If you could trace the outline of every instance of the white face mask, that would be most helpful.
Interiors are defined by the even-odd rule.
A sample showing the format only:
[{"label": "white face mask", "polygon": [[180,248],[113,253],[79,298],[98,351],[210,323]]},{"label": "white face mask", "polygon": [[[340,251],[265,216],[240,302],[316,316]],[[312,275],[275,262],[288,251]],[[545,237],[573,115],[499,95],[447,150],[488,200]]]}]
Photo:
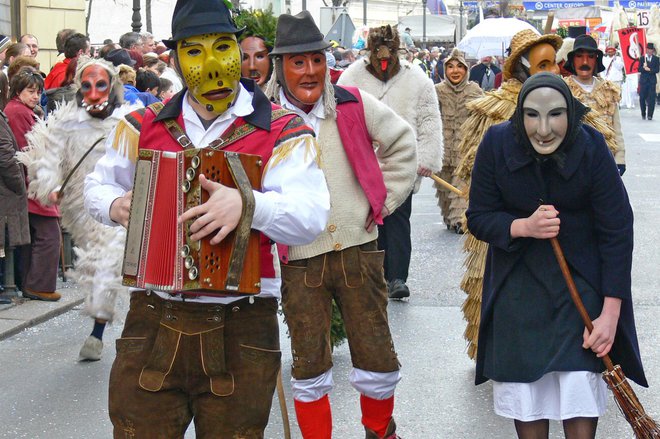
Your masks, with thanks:
[{"label": "white face mask", "polygon": [[532,91],[527,95],[523,104],[523,120],[526,133],[534,150],[538,153],[544,155],[551,154],[556,151],[566,136],[568,127],[568,123],[567,104],[565,99],[559,91],[549,87],[542,87]]}]

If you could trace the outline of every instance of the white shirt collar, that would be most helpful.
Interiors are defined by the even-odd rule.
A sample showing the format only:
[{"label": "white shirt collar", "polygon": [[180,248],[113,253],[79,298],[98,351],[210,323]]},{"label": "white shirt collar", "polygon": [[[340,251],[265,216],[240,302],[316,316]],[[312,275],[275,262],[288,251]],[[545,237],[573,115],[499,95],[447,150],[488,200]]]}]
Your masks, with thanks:
[{"label": "white shirt collar", "polygon": [[281,107],[294,112],[302,117],[304,121],[314,129],[315,133],[318,133],[319,124],[321,120],[325,119],[324,96],[322,95],[308,114],[290,102],[281,88],[279,94]]},{"label": "white shirt collar", "polygon": [[252,105],[252,94],[239,83],[240,86],[238,95],[233,105],[226,111],[218,116],[206,130],[199,117],[188,101],[188,90],[184,96],[182,104],[182,113],[184,121],[186,133],[192,142],[197,147],[204,147],[212,141],[217,139],[237,118],[246,116],[255,111]]}]

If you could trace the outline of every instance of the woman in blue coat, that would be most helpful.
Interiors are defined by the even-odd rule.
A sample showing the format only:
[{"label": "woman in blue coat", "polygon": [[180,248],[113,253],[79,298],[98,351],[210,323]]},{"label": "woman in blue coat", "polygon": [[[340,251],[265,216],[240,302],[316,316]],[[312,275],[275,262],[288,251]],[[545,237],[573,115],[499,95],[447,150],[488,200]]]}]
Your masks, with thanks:
[{"label": "woman in blue coat", "polygon": [[[476,385],[493,379],[495,413],[513,419],[519,438],[548,437],[548,419],[562,420],[566,438],[594,438],[598,419],[606,410],[608,391],[599,373],[605,369],[599,357],[609,353],[629,378],[641,385],[647,386],[641,362],[634,321],[631,293],[631,270],[633,243],[633,215],[625,188],[602,135],[581,121],[588,109],[576,100],[560,77],[545,72],[527,79],[519,95],[516,111],[510,121],[489,128],[480,146],[473,170],[467,219],[469,228],[477,238],[490,244],[485,268],[481,323],[476,371]],[[550,237],[557,237],[563,249],[576,284],[594,325],[592,334],[587,332],[571,299],[549,241]]]}]

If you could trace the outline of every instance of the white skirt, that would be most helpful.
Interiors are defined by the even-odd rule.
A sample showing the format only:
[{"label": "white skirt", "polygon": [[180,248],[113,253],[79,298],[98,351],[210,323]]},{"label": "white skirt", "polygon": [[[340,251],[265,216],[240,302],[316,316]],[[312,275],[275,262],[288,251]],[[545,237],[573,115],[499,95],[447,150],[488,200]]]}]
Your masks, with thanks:
[{"label": "white skirt", "polygon": [[608,392],[607,385],[600,374],[586,371],[574,371],[570,372],[554,372],[548,373],[535,382],[529,383],[523,383],[493,382],[494,411],[497,415],[526,422],[543,419],[564,420],[579,417],[600,417],[605,413],[607,406]]}]

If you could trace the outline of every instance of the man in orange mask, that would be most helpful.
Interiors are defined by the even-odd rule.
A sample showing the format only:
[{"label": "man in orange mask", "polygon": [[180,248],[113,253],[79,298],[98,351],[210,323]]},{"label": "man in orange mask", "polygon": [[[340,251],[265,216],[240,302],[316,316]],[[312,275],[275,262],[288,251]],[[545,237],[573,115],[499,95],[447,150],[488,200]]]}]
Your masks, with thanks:
[{"label": "man in orange mask", "polygon": [[406,200],[415,176],[415,138],[410,126],[385,105],[372,96],[353,87],[332,86],[324,51],[329,46],[308,11],[293,16],[284,14],[279,17],[274,50],[270,54],[274,58],[275,74],[266,88],[267,95],[301,116],[315,131],[320,145],[323,167],[331,198],[331,208],[328,226],[313,243],[289,247],[289,263],[282,265],[282,304],[289,330],[293,352],[292,379],[294,401],[298,424],[305,439],[332,439],[332,420],[329,396],[333,384],[330,330],[333,297],[340,310],[346,327],[353,365],[349,380],[359,393],[363,424],[369,438],[397,438],[393,415],[395,387],[400,379],[399,366],[387,319],[387,287],[382,273],[383,255],[377,248],[378,224]]},{"label": "man in orange mask", "polygon": [[[260,294],[246,298],[224,291],[211,295],[205,291],[185,292],[133,289],[129,309],[110,379],[109,412],[116,436],[180,438],[193,420],[198,437],[262,439],[268,419],[280,364],[279,332],[277,314],[281,285],[276,244],[298,245],[310,242],[326,227],[330,201],[324,177],[317,163],[317,145],[312,131],[299,116],[272,105],[252,79],[241,79],[241,57],[237,38],[243,30],[237,28],[224,0],[178,0],[174,10],[171,39],[165,41],[187,86],[163,106],[154,105],[128,115],[119,125],[102,158],[86,181],[85,201],[88,211],[98,220],[109,225],[127,226],[136,156],[141,148],[174,153],[185,149],[208,147],[212,143],[223,150],[259,155],[263,164],[262,187],[252,192],[255,204],[251,227],[259,233],[261,270]],[[192,241],[209,238],[211,245],[220,243],[237,225],[244,208],[240,192],[200,175],[198,183],[209,195],[208,201],[184,212],[177,221],[189,221]]]}]

